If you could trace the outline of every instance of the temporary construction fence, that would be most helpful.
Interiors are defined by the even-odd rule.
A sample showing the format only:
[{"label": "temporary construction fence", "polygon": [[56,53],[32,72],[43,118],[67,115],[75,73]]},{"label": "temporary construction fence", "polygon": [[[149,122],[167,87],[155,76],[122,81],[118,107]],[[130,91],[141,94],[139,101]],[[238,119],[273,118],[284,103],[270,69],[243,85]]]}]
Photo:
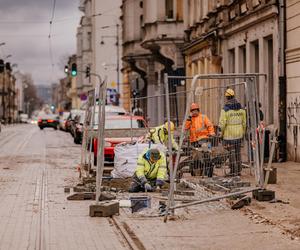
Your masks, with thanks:
[{"label": "temporary construction fence", "polygon": [[[188,93],[186,101],[184,116],[180,123],[181,127],[179,146],[176,156],[174,168],[170,168],[170,186],[166,217],[170,208],[173,210],[177,208],[174,203],[174,183],[179,170],[187,166],[192,172],[197,172],[201,174],[210,177],[214,174],[224,176],[231,175],[239,175],[243,165],[253,169],[257,186],[262,187],[264,182],[263,176],[262,163],[263,159],[259,156],[259,140],[257,130],[259,119],[259,103],[257,89],[257,80],[259,76],[265,76],[262,74],[212,74],[208,75],[198,75],[191,77],[165,76],[166,102],[168,123],[171,122],[169,99],[169,81],[175,79],[181,79],[187,82]],[[219,124],[226,128],[226,121],[220,119],[221,109],[230,109],[239,110],[246,113],[246,129],[243,138],[238,137],[232,140],[224,140],[223,135],[219,133]],[[192,102],[200,104],[200,114],[203,120],[211,120],[211,137],[199,141],[195,141],[190,138],[186,125],[190,115],[190,106]],[[231,88],[236,92],[235,96],[240,104],[231,101],[225,102],[224,94],[227,88]],[[171,142],[169,140],[169,151],[172,152]],[[172,166],[172,157],[170,157],[170,162]],[[224,107],[225,103],[228,106]],[[234,134],[235,131],[230,131]]]},{"label": "temporary construction fence", "polygon": [[93,130],[95,117],[96,103],[97,96],[99,96],[99,88],[97,89],[93,89],[88,92],[87,103],[86,101],[85,110],[85,117],[83,125],[82,145],[81,150],[81,157],[80,170],[81,176],[83,172],[86,178],[92,166],[91,156],[92,154],[92,138],[89,133]]},{"label": "temporary construction fence", "polygon": [[[199,80],[200,86],[195,86],[193,90],[189,82],[192,78],[184,77],[169,77],[164,86],[165,92],[155,95],[142,97],[135,97],[131,99],[131,105],[132,115],[138,116],[142,116],[148,123],[150,134],[151,128],[162,125],[168,121],[174,122],[177,128],[174,134],[175,140],[179,143],[180,135],[184,135],[182,143],[180,147],[176,175],[179,176],[184,172],[189,172],[193,175],[201,175],[210,177],[214,174],[220,176],[231,176],[240,174],[242,167],[248,167],[251,172],[256,171],[257,182],[259,182],[260,174],[255,167],[259,159],[256,154],[256,147],[257,143],[256,130],[258,122],[258,107],[256,79],[257,74],[244,74],[236,75],[212,75],[206,79]],[[220,114],[225,104],[225,100],[224,93],[227,88],[231,88],[235,90],[237,100],[240,104],[229,103],[236,110],[239,104],[239,109],[245,113],[245,137],[233,141],[223,140],[218,127],[220,118]],[[200,109],[200,117],[211,120],[213,133],[208,139],[203,139],[197,142],[189,137],[189,132],[184,129],[186,122],[185,117],[190,115],[189,105],[193,102],[199,103]],[[174,90],[173,84],[174,79],[185,83],[187,90],[183,91],[169,92],[170,86]],[[170,148],[167,141],[165,146],[169,147],[168,153],[174,157],[173,145],[170,140]],[[135,137],[133,131],[131,137]],[[168,161],[173,161],[170,157]],[[259,142],[263,142],[262,138]]]},{"label": "temporary construction fence", "polygon": [[[104,137],[105,115],[106,93],[106,79],[102,81],[102,79],[97,75],[96,75],[99,79],[99,84],[96,85],[96,88],[88,92],[88,97],[86,105],[85,118],[83,126],[83,133],[81,153],[81,164],[80,169],[81,173],[84,172],[86,176],[89,176],[92,165],[91,158],[92,144],[92,140],[96,137],[97,139],[98,155],[97,154],[98,159],[96,169],[96,202],[100,201],[99,200],[102,180],[104,164]],[[95,117],[96,109],[98,113],[97,117],[98,119],[96,123]],[[95,132],[95,124],[97,124],[97,129]]]}]

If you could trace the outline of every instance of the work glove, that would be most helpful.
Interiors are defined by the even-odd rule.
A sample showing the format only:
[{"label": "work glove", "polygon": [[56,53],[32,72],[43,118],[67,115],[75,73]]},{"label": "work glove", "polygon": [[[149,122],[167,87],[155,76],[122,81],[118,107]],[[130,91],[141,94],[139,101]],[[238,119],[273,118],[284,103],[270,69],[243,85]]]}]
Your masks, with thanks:
[{"label": "work glove", "polygon": [[144,187],[145,189],[145,191],[147,191],[151,192],[153,190],[152,186],[148,183],[145,183]]},{"label": "work glove", "polygon": [[161,188],[164,184],[164,181],[159,179],[157,179],[156,182],[156,186]]}]

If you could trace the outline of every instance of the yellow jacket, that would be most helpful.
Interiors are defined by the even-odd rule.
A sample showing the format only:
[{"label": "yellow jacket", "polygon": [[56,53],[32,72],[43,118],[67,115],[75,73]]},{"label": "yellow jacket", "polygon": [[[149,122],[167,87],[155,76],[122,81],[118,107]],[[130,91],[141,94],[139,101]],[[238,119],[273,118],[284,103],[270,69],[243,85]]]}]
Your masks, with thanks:
[{"label": "yellow jacket", "polygon": [[235,99],[233,99],[228,102],[221,111],[219,122],[219,128],[220,126],[222,136],[224,140],[231,140],[242,139],[245,133],[246,129],[246,112],[241,106]]},{"label": "yellow jacket", "polygon": [[[168,133],[165,133],[164,130],[164,125],[156,127],[153,130],[155,131],[151,134],[150,132],[148,135],[149,138],[153,143],[158,144],[160,144],[158,143],[165,145],[167,148],[168,146]],[[174,137],[173,133],[171,133],[171,137],[172,147],[173,149],[178,150],[178,145],[174,139]]]},{"label": "yellow jacket", "polygon": [[138,158],[137,165],[137,167],[135,171],[135,175],[140,179],[143,179],[144,176],[147,180],[153,180],[158,179],[164,181],[167,177],[167,168],[165,155],[161,152],[160,153],[160,159],[155,163],[154,164],[150,162],[150,158],[149,151],[148,149],[147,151],[142,153]]}]

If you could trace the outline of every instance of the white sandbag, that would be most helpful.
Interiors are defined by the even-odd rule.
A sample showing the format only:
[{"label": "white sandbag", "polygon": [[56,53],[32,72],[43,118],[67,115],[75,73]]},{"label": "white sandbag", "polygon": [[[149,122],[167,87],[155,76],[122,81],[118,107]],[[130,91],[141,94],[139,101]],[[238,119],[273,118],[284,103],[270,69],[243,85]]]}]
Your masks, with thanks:
[{"label": "white sandbag", "polygon": [[[137,143],[133,144],[120,144],[116,146],[114,150],[115,154],[114,161],[114,169],[111,173],[112,177],[115,178],[123,178],[132,177],[134,173],[137,166],[137,162],[138,156],[149,148],[149,143]],[[167,148],[163,145],[159,144],[151,144],[151,148],[156,148],[160,150],[165,153]]]}]

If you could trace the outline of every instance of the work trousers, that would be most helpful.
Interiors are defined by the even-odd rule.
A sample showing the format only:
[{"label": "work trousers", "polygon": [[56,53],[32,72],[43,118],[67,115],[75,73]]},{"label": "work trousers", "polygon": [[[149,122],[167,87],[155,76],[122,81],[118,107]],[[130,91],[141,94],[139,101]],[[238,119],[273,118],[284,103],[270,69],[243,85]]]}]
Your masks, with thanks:
[{"label": "work trousers", "polygon": [[224,140],[224,144],[225,148],[229,151],[229,159],[230,175],[233,176],[241,175],[242,165],[241,155],[241,151],[242,139],[237,139],[235,140]]}]

